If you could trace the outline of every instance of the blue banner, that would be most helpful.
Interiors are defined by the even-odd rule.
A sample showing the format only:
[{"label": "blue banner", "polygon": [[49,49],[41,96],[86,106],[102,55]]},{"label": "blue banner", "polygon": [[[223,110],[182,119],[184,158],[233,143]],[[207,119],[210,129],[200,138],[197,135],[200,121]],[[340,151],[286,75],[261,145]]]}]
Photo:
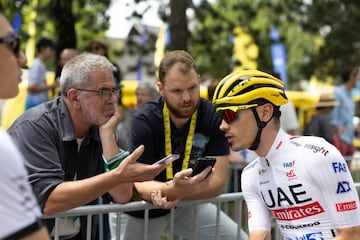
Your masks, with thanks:
[{"label": "blue banner", "polygon": [[17,34],[20,29],[22,20],[22,15],[21,13],[17,13],[13,21],[12,27],[13,27],[15,34]]},{"label": "blue banner", "polygon": [[[138,61],[137,74],[137,80],[142,80],[143,66],[143,61],[144,54],[142,53],[140,53],[140,56]],[[142,48],[145,48],[145,46],[147,39],[147,26],[145,25],[143,25],[143,30],[140,37],[140,43]]]},{"label": "blue banner", "polygon": [[287,88],[287,72],[286,67],[287,63],[286,56],[286,51],[284,45],[280,40],[280,36],[277,28],[272,28],[270,33],[271,43],[271,52],[273,67],[274,73],[279,75],[280,79],[284,81],[285,85],[285,88]]}]

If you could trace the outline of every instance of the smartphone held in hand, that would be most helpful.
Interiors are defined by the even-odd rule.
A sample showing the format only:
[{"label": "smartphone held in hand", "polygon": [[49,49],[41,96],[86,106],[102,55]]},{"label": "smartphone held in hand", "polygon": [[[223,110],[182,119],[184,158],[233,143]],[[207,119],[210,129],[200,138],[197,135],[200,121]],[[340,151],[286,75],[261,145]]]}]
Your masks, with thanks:
[{"label": "smartphone held in hand", "polygon": [[178,154],[173,154],[169,155],[165,157],[154,163],[155,164],[163,164],[167,165],[167,164],[171,163],[179,158],[181,156]]},{"label": "smartphone held in hand", "polygon": [[206,167],[211,166],[213,167],[214,166],[216,162],[216,158],[204,157],[206,158],[199,158],[194,160],[190,160],[189,167],[193,169],[192,177],[202,172]]}]

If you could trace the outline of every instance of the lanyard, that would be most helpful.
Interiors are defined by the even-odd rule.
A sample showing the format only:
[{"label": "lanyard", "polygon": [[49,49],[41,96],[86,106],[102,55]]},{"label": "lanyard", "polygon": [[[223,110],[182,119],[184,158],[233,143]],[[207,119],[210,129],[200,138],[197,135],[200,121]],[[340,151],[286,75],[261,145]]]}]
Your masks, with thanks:
[{"label": "lanyard", "polygon": [[[187,169],[190,157],[195,130],[197,117],[197,109],[193,115],[192,115],[191,119],[190,126],[187,137],[186,142],[184,157],[182,165],[182,170]],[[170,120],[169,111],[166,105],[166,103],[164,103],[163,112],[164,131],[165,137],[165,154],[166,156],[172,154],[171,133]],[[173,168],[172,163],[166,166],[166,176],[168,180],[173,179]]]}]

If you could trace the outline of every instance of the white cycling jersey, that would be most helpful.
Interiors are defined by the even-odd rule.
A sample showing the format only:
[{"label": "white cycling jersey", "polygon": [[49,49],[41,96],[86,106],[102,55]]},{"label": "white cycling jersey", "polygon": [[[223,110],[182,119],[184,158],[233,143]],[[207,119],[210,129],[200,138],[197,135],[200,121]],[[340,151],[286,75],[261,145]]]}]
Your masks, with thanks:
[{"label": "white cycling jersey", "polygon": [[9,135],[5,133],[3,129],[0,128],[0,198],[0,239],[20,239],[38,230],[42,227],[41,218],[41,212],[28,180],[28,176],[25,168],[23,164],[23,158],[22,156],[13,143]]},{"label": "white cycling jersey", "polygon": [[249,231],[257,229],[271,230],[271,213],[275,219],[285,240],[322,240],[333,239],[337,234],[336,228],[346,228],[360,225],[360,218],[359,199],[350,172],[344,159],[337,149],[322,138],[309,136],[291,136],[280,129],[274,142],[267,156],[256,159],[245,168],[242,174],[242,188],[248,209],[248,219]]}]

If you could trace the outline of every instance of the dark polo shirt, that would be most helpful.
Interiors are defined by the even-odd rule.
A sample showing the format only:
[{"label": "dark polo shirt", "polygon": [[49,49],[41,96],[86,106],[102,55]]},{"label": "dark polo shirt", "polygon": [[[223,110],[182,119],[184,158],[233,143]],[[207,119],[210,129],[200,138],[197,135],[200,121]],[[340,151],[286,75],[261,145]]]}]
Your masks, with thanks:
[{"label": "dark polo shirt", "polygon": [[[99,137],[98,128],[94,126],[90,129],[89,133],[84,139],[79,150],[71,117],[67,107],[60,96],[54,100],[41,104],[26,111],[12,124],[8,131],[25,158],[25,165],[29,174],[29,179],[41,208],[43,208],[50,194],[57,185],[63,182],[88,178],[104,172],[102,156],[102,149]],[[82,228],[87,224],[81,221]],[[96,199],[95,201],[88,204],[96,204]],[[52,219],[50,225],[54,224]]]}]

